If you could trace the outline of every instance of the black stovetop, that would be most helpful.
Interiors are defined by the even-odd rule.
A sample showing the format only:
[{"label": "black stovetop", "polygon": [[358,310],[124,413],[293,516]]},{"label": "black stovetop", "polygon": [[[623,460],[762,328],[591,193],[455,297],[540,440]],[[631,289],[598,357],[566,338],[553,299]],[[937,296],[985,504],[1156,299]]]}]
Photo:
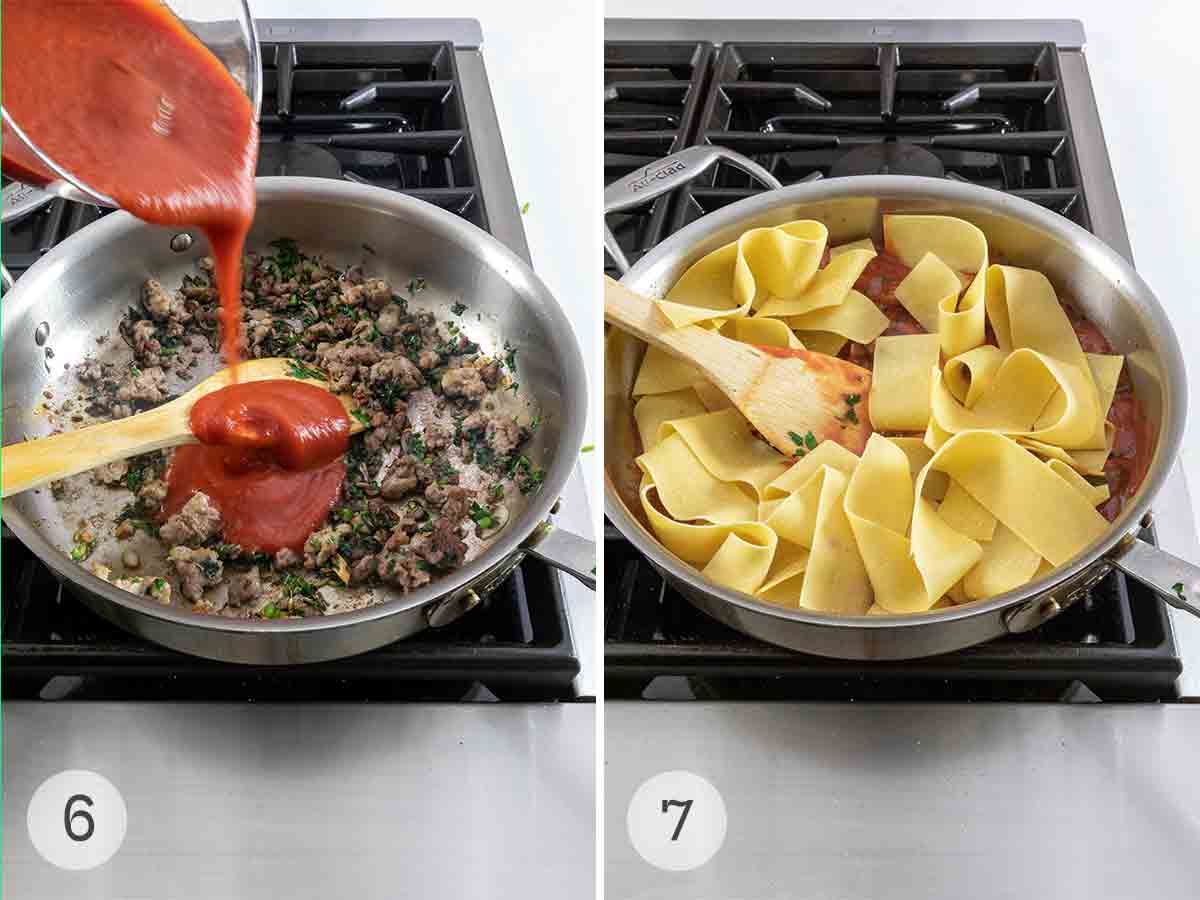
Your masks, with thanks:
[{"label": "black stovetop", "polygon": [[[656,42],[607,42],[605,50],[605,183],[680,148],[704,144],[723,145],[750,156],[786,184],[877,171],[880,157],[894,173],[938,174],[991,187],[1031,200],[1090,227],[1053,44],[956,45]],[[607,697],[876,700],[1171,699],[1181,666],[1164,606],[1139,585],[1114,572],[1083,602],[1036,631],[932,659],[876,664],[830,660],[800,654],[749,638],[699,612],[668,584],[614,528],[605,528],[605,680]],[[722,164],[651,204],[606,218],[631,263],[666,237],[703,215],[764,189],[739,170]]]},{"label": "black stovetop", "polygon": [[[580,664],[572,644],[560,582],[550,568],[529,559],[479,607],[455,623],[347,660],[283,669],[229,665],[188,657],[134,637],[95,615],[77,599],[11,534],[0,541],[0,599],[2,603],[2,698],[204,700],[571,699]],[[488,225],[452,44],[263,44],[264,74],[259,175],[308,175],[343,178],[390,188],[447,208],[482,228]],[[3,263],[17,277],[57,243],[106,212],[92,206],[56,200],[37,212],[4,227],[0,235]],[[500,140],[497,135],[483,134],[478,141]]]}]

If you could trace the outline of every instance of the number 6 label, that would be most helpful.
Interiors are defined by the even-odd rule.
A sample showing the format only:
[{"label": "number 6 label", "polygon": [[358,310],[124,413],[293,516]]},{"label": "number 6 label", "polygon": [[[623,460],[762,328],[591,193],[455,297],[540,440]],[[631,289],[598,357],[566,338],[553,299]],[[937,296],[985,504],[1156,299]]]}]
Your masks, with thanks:
[{"label": "number 6 label", "polygon": [[652,865],[668,871],[685,871],[697,868],[710,860],[721,847],[725,838],[727,823],[725,804],[717,789],[703,777],[687,771],[669,771],[646,780],[635,792],[627,811],[627,831],[632,844],[642,858]]},{"label": "number 6 label", "polygon": [[57,867],[70,870],[85,870],[97,867],[108,861],[119,849],[126,833],[127,813],[125,802],[116,787],[104,776],[85,770],[67,770],[50,777],[39,786],[31,798],[27,812],[27,825],[31,842],[41,856]]}]

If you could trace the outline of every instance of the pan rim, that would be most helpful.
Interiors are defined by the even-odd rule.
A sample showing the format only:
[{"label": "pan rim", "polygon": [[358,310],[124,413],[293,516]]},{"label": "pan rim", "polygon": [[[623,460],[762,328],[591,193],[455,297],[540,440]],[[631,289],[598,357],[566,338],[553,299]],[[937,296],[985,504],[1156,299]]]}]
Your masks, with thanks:
[{"label": "pan rim", "polygon": [[[26,546],[59,575],[110,602],[168,624],[201,631],[287,637],[296,637],[334,629],[368,625],[458,593],[520,553],[537,526],[548,518],[577,461],[584,433],[588,394],[586,375],[579,341],[559,301],[526,262],[488,232],[434,204],[376,186],[327,179],[293,176],[270,176],[255,179],[259,206],[295,198],[361,206],[397,219],[415,219],[432,232],[473,254],[508,283],[536,317],[545,319],[548,331],[571,336],[559,344],[564,364],[561,378],[565,398],[559,413],[563,423],[553,460],[540,491],[531,498],[521,518],[473,561],[422,588],[364,608],[326,616],[270,620],[230,618],[169,607],[117,588],[69,559],[41,533],[35,524],[6,499],[0,507],[0,517]],[[55,270],[68,265],[83,242],[111,240],[114,235],[136,230],[180,231],[143,222],[124,211],[116,211],[77,231],[34,263],[5,297],[0,317],[0,339],[36,299],[39,282],[55,278]]]},{"label": "pan rim", "polygon": [[618,529],[656,567],[681,582],[749,614],[830,630],[874,633],[890,629],[917,629],[1004,613],[1032,598],[1039,598],[1099,563],[1120,542],[1140,529],[1178,456],[1185,427],[1188,387],[1179,339],[1156,295],[1129,262],[1095,235],[1066,218],[1027,200],[986,187],[946,179],[898,175],[873,175],[821,180],[768,191],[732,203],[693,222],[647,252],[620,281],[653,297],[663,286],[651,282],[652,269],[673,256],[695,261],[694,248],[713,236],[776,209],[795,204],[862,197],[881,201],[887,199],[958,202],[1021,220],[1069,244],[1086,249],[1090,264],[1125,295],[1137,296],[1160,338],[1164,372],[1163,416],[1151,465],[1137,497],[1099,538],[1072,559],[1036,581],[986,600],[920,613],[850,616],[781,607],[705,580],[699,571],[666,549],[629,510],[615,488],[605,459],[605,513]]}]

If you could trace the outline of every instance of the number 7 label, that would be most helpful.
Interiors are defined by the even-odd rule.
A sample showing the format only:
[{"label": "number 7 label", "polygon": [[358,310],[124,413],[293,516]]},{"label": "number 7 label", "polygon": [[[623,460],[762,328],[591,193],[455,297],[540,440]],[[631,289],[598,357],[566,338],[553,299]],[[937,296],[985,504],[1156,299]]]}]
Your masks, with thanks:
[{"label": "number 7 label", "polygon": [[650,777],[638,787],[629,803],[626,822],[630,842],[641,857],[652,866],[669,871],[687,871],[703,865],[713,858],[723,844],[727,828],[726,808],[721,795],[711,783],[695,773],[684,771],[669,771]]}]

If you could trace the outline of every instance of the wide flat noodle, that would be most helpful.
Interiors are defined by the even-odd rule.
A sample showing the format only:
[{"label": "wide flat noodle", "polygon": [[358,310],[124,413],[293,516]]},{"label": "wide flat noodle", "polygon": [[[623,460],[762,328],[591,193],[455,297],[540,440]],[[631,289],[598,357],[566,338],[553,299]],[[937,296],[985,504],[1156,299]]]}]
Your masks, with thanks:
[{"label": "wide flat noodle", "polygon": [[992,539],[982,544],[983,552],[980,560],[963,579],[963,589],[967,598],[973,600],[995,596],[1025,584],[1033,578],[1042,560],[1041,556],[1003,524],[998,524]]},{"label": "wide flat noodle", "polygon": [[843,504],[848,479],[842,472],[829,466],[823,466],[812,478],[820,483],[820,495],[814,536],[799,600],[799,607],[836,614],[862,615],[871,606],[873,598],[870,582]]},{"label": "wide flat noodle", "polygon": [[890,612],[900,613],[927,610],[931,603],[920,574],[912,558],[907,534],[914,497],[913,483],[908,459],[904,452],[878,433],[871,435],[859,464],[850,480],[845,497],[845,511],[873,590],[874,602]]},{"label": "wide flat noodle", "polygon": [[1098,485],[1090,482],[1069,465],[1057,459],[1050,459],[1046,463],[1050,469],[1073,486],[1084,495],[1092,506],[1099,506],[1110,498],[1110,490],[1106,482]]},{"label": "wide flat noodle", "polygon": [[[965,220],[938,215],[887,215],[883,217],[886,250],[909,266],[916,267],[926,255],[932,253],[953,272],[974,272],[974,278],[960,297],[957,291],[937,298],[938,322],[936,330],[941,339],[942,350],[947,357],[952,357],[984,343],[986,311],[985,301],[988,261],[986,238],[981,230]],[[934,295],[950,284],[948,280],[931,278],[927,287]],[[911,301],[926,314],[929,298]]]},{"label": "wide flat noodle", "polygon": [[840,305],[872,258],[876,255],[875,250],[853,249],[832,257],[827,265],[816,273],[804,292],[794,297],[774,296],[758,308],[758,315],[766,317],[793,317]]},{"label": "wide flat noodle", "polygon": [[791,327],[801,332],[814,331],[830,332],[863,344],[869,344],[882,334],[889,324],[889,320],[868,297],[851,288],[839,304],[802,315],[789,317],[788,322]]},{"label": "wide flat noodle", "polygon": [[632,392],[634,397],[675,392],[686,388],[703,377],[698,369],[657,347],[647,346]]},{"label": "wide flat noodle", "polygon": [[758,503],[747,491],[732,483],[722,481],[711,474],[680,434],[675,433],[665,437],[652,449],[637,458],[637,463],[653,482],[666,512],[675,519],[683,521],[697,520],[722,524],[755,521]]},{"label": "wide flat noodle", "polygon": [[702,569],[719,550],[730,534],[738,534],[749,543],[768,549],[773,553],[778,540],[774,532],[764,524],[757,522],[737,522],[726,524],[694,524],[677,521],[661,512],[651,498],[651,492],[658,492],[651,478],[645,477],[639,490],[643,509],[659,541],[670,551],[688,563]]},{"label": "wide flat noodle", "polygon": [[698,415],[707,411],[699,396],[691,387],[682,390],[664,394],[643,397],[636,402],[633,413],[641,440],[643,452],[652,449],[659,441],[659,428],[666,421]]},{"label": "wide flat noodle", "polygon": [[[665,421],[660,426],[660,442],[674,432],[683,438],[688,448],[713,477],[723,482],[747,484],[760,498],[768,484],[774,481],[789,468],[789,460],[769,445],[753,436],[747,421],[736,409],[729,409]],[[662,480],[656,474],[655,481],[661,488]]]},{"label": "wide flat noodle", "polygon": [[852,474],[859,461],[859,457],[842,446],[831,441],[823,441],[818,447],[796,462],[785,472],[767,486],[764,492],[765,498],[770,499],[785,497],[799,489],[822,466],[830,466],[848,475]]},{"label": "wide flat noodle", "polygon": [[[1019,435],[1073,449],[1090,449],[1098,416],[1095,391],[1089,378],[1085,378],[1077,367],[1030,349],[1019,349],[1011,353],[996,372],[989,387],[968,410],[951,393],[940,374],[935,375],[932,399],[932,418],[942,430],[954,434],[967,431],[986,430],[1014,436]],[[1057,394],[1065,398],[1056,415],[1048,415],[1048,404]]]},{"label": "wide flat noodle", "polygon": [[869,251],[873,255],[877,255],[877,249],[872,239],[868,237],[851,242],[832,247],[829,251],[831,258],[853,250],[862,250]]},{"label": "wide flat noodle", "polygon": [[977,541],[988,541],[993,539],[997,523],[996,517],[971,496],[962,486],[951,480],[937,512],[945,522],[959,532]]},{"label": "wide flat noodle", "polygon": [[962,284],[957,274],[951,269],[933,252],[926,252],[895,289],[895,297],[928,333],[936,334],[939,326],[939,311],[943,302],[949,298],[957,299],[962,289]]},{"label": "wide flat noodle", "polygon": [[1033,455],[1005,436],[987,432],[956,434],[936,454],[928,466],[946,473],[1035,551],[1056,566],[1064,564],[1104,534],[1109,525],[1083,495]]},{"label": "wide flat noodle", "polygon": [[718,584],[752,594],[757,591],[769,571],[777,542],[764,535],[751,531],[740,533],[734,531],[727,535],[724,541],[701,571],[703,575]]},{"label": "wide flat noodle", "polygon": [[795,349],[805,349],[804,345],[791,329],[781,320],[756,316],[755,317],[731,319],[723,324],[719,330],[723,336],[746,343]]},{"label": "wide flat noodle", "polygon": [[933,374],[936,370],[940,353],[940,342],[937,335],[880,336],[875,343],[872,383],[870,394],[870,416],[874,429],[886,431],[923,431],[929,423]]},{"label": "wide flat noodle", "polygon": [[847,338],[841,335],[826,331],[806,331],[802,330],[796,334],[806,349],[832,356],[837,356],[848,342]]},{"label": "wide flat noodle", "polygon": [[657,305],[672,324],[678,327],[714,319],[744,316],[770,297],[793,298],[801,295],[816,274],[826,245],[828,231],[820,222],[801,220],[770,228],[759,228],[748,231],[736,241],[706,255],[691,266]]},{"label": "wide flat noodle", "polygon": [[781,540],[778,545],[771,568],[758,592],[759,599],[791,608],[798,608],[802,579],[807,568],[810,551],[803,547]]},{"label": "wide flat noodle", "polygon": [[947,361],[942,372],[943,381],[951,394],[959,403],[968,408],[972,408],[983,394],[992,386],[995,376],[1008,355],[997,347],[984,344]]}]

